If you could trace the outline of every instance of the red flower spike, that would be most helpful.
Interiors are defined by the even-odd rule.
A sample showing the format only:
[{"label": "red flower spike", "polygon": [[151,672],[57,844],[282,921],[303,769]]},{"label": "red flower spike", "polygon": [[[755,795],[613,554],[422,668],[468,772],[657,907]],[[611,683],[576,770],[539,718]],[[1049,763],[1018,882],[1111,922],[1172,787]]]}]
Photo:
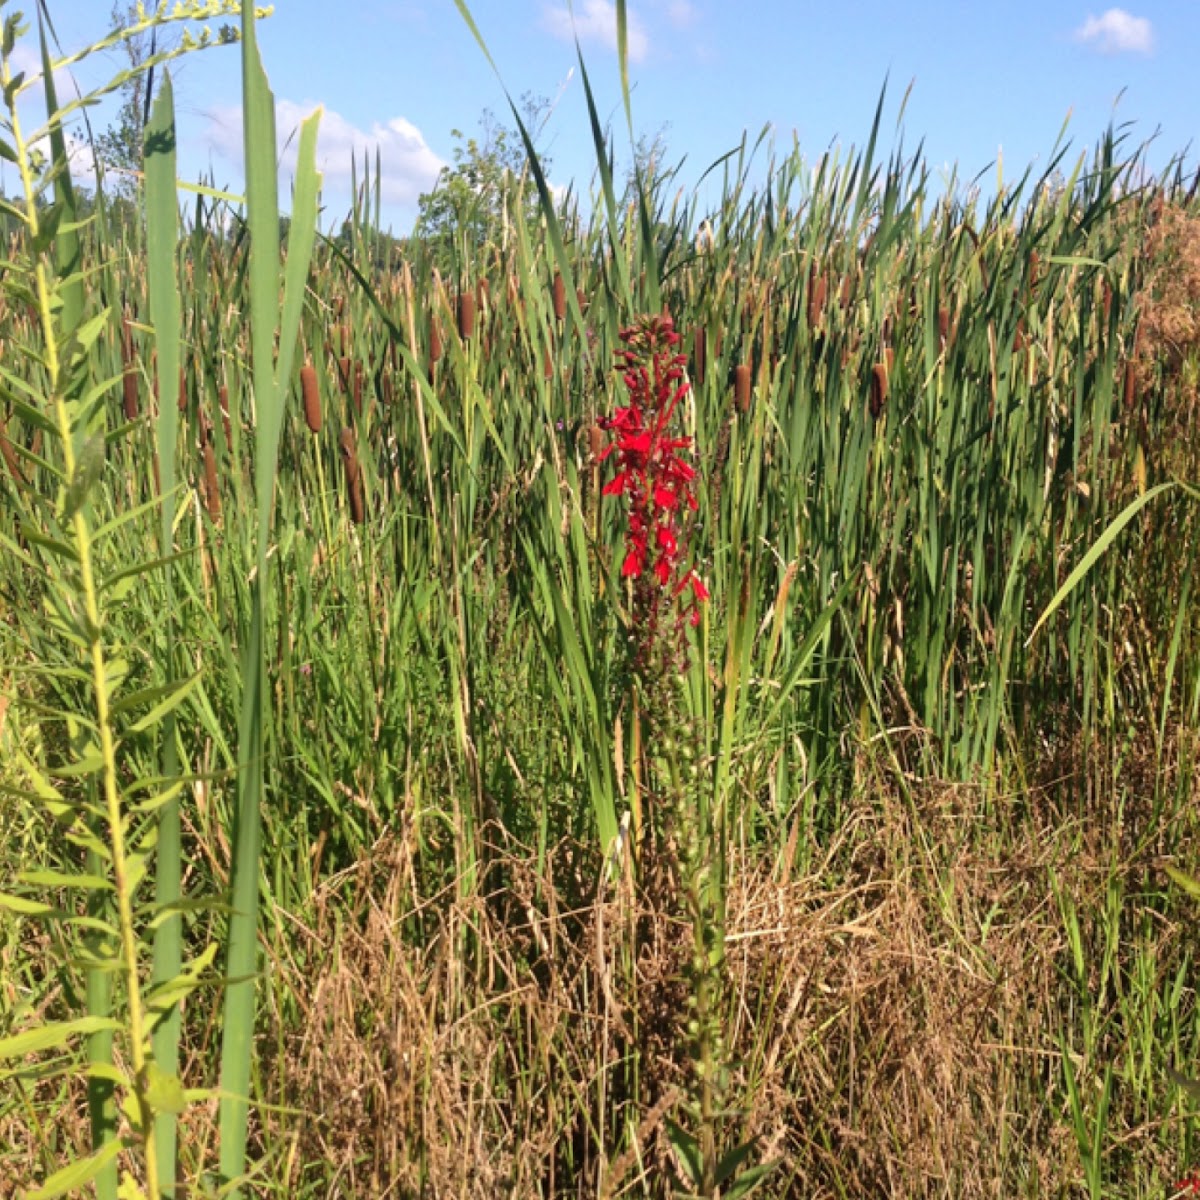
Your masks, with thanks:
[{"label": "red flower spike", "polygon": [[599,422],[601,428],[611,433],[614,440],[598,454],[598,462],[615,453],[617,460],[617,474],[603,487],[603,495],[627,497],[629,524],[621,576],[638,580],[644,578],[652,546],[656,549],[651,572],[662,593],[650,589],[635,593],[640,609],[638,623],[647,647],[657,631],[664,628],[662,605],[671,601],[679,605],[674,627],[681,632],[684,617],[694,626],[699,622],[699,606],[709,598],[709,591],[686,560],[688,514],[699,510],[694,488],[696,471],[687,458],[692,448],[692,438],[674,433],[671,426],[676,409],[691,389],[685,377],[686,357],[675,351],[681,340],[668,316],[641,318],[619,334],[624,345],[614,356],[629,402]]}]

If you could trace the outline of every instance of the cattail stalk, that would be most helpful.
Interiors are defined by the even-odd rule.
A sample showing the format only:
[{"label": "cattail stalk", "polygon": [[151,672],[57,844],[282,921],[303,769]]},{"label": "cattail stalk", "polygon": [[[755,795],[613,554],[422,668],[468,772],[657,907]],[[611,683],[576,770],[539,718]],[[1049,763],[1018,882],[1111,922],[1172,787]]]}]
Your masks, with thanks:
[{"label": "cattail stalk", "polygon": [[348,499],[353,523],[357,525],[363,524],[365,519],[365,507],[362,486],[361,470],[357,456],[354,431],[349,428],[344,428],[339,435],[339,447],[344,467]]}]

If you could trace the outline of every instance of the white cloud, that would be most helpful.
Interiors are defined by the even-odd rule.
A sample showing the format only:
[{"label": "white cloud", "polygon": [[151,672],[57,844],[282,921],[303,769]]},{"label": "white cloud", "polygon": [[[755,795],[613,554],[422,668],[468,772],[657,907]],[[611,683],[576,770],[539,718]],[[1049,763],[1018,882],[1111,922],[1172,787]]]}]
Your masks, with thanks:
[{"label": "white cloud", "polygon": [[[350,188],[353,161],[357,162],[360,174],[365,154],[373,172],[377,150],[382,171],[381,192],[385,204],[415,206],[421,193],[430,190],[445,162],[429,148],[420,130],[403,116],[372,124],[368,131],[359,128],[335,111],[325,109],[320,121],[316,164],[323,173],[325,191],[347,193]],[[211,108],[206,114],[210,123],[205,142],[215,153],[240,166],[242,155],[242,116],[240,106]],[[289,176],[294,169],[298,151],[298,127],[317,105],[281,100],[276,105],[277,136],[281,147],[280,170]]]},{"label": "white cloud", "polygon": [[693,4],[686,0],[668,0],[666,6],[666,16],[669,23],[677,30],[682,30],[690,27],[697,21],[697,12]]},{"label": "white cloud", "polygon": [[1105,54],[1128,53],[1150,54],[1153,47],[1153,35],[1151,23],[1148,19],[1134,16],[1121,8],[1111,8],[1098,17],[1089,14],[1088,18],[1075,32],[1075,39]]},{"label": "white cloud", "polygon": [[[617,44],[617,25],[615,5],[609,0],[585,0],[575,8],[574,16],[561,0],[557,5],[543,5],[542,24],[552,35],[562,40],[571,41],[576,35],[581,43],[595,42],[615,51]],[[645,59],[649,46],[649,39],[642,23],[634,13],[628,12],[627,43],[629,59],[635,63]]]}]

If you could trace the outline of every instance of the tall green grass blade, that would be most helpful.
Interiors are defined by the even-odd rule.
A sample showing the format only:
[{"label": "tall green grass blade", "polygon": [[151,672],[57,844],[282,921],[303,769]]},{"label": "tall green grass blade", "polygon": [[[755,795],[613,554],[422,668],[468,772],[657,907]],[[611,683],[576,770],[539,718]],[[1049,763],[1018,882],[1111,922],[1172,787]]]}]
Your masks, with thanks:
[{"label": "tall green grass blade", "polygon": [[[282,310],[279,295],[279,229],[274,102],[257,47],[252,3],[244,0],[242,12],[242,62],[248,229],[250,236],[249,286],[253,380],[257,429],[255,448],[255,573],[251,588],[251,614],[242,654],[243,691],[239,724],[239,770],[233,839],[232,902],[227,955],[227,985],[221,1054],[220,1175],[235,1198],[246,1170],[250,1082],[256,1002],[258,899],[266,732],[271,713],[266,684],[266,598],[270,584],[268,542],[287,384],[284,372],[290,368],[313,242],[319,179],[315,164],[318,114],[304,122],[296,178],[296,196]],[[277,330],[282,336],[278,363],[274,353]]]},{"label": "tall green grass blade", "polygon": [[[176,269],[178,210],[176,187],[176,139],[172,83],[168,72],[154,102],[144,136],[146,251],[149,310],[157,352],[159,404],[156,425],[156,441],[161,489],[160,540],[166,593],[172,595],[172,511],[170,502],[175,486],[179,409],[172,399],[179,385],[182,312]],[[160,810],[156,862],[156,904],[162,909],[181,900],[182,856],[181,823],[178,797],[171,797]],[[177,914],[164,919],[155,932],[152,979],[156,986],[178,977],[183,966],[182,919]],[[154,1062],[169,1078],[178,1076],[181,1015],[178,1004],[155,1028],[153,1039]],[[156,1135],[165,1169],[162,1192],[167,1198],[175,1195],[176,1115],[163,1109],[156,1118]],[[174,712],[163,713],[161,757],[163,778],[175,778],[179,768]],[[175,625],[169,605],[163,630],[165,641],[160,653],[171,675],[176,664]]]}]

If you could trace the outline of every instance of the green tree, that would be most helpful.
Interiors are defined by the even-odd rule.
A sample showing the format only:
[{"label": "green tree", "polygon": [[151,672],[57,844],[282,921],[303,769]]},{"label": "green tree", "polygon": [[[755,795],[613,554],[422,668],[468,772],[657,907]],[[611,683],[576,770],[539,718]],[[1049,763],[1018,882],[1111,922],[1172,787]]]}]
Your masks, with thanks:
[{"label": "green tree", "polygon": [[[480,116],[478,137],[466,137],[459,129],[451,132],[458,143],[453,150],[454,163],[442,169],[432,191],[421,195],[414,237],[426,241],[439,259],[476,251],[491,241],[503,240],[505,221],[537,219],[539,197],[519,130],[505,127],[487,108]],[[536,146],[551,107],[548,99],[527,94],[522,99],[522,120],[533,141],[543,173],[549,170],[549,158]]]},{"label": "green tree", "polygon": [[[96,137],[96,153],[102,170],[107,176],[104,182],[107,194],[129,200],[137,193],[143,158],[143,138],[156,79],[153,58],[171,48],[161,42],[158,27],[127,37],[121,44],[129,77],[119,90],[120,105],[114,121]],[[113,31],[131,27],[139,21],[136,1],[114,5],[111,14]],[[237,41],[238,31],[234,26],[225,24],[220,27],[216,40],[220,45]]]}]

